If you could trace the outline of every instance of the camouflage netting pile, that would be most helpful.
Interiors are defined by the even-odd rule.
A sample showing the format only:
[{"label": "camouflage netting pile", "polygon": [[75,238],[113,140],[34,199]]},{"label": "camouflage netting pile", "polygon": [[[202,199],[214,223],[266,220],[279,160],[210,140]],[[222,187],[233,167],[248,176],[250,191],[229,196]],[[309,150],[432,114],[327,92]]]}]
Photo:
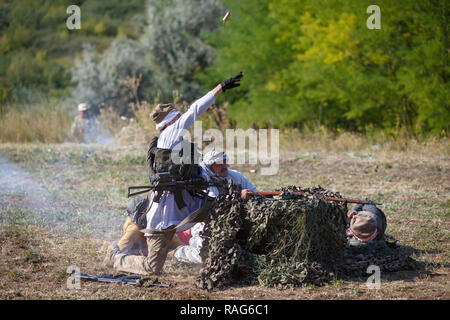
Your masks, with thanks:
[{"label": "camouflage netting pile", "polygon": [[343,264],[339,266],[339,271],[344,274],[355,276],[365,275],[367,268],[371,265],[379,266],[382,272],[391,272],[403,270],[410,270],[415,269],[419,266],[416,261],[410,257],[413,252],[413,249],[409,247],[397,245],[396,241],[387,237],[386,241],[374,241],[366,243],[362,243],[357,246],[349,246],[348,244],[344,254],[344,259]]},{"label": "camouflage netting pile", "polygon": [[[295,186],[281,189],[283,194],[272,199],[258,197],[244,204],[240,200],[240,192],[231,190],[229,195],[221,198],[212,215],[211,221],[206,224],[203,234],[204,240],[201,254],[205,262],[199,278],[198,285],[203,288],[209,289],[226,286],[236,283],[258,283],[265,286],[296,286],[306,283],[320,284],[328,280],[329,274],[328,270],[335,264],[339,263],[344,258],[346,218],[347,208],[343,203],[329,202],[313,197],[312,194],[338,196],[319,187],[314,189],[300,189]],[[292,196],[287,191],[302,191],[306,196]]]},{"label": "camouflage netting pile", "polygon": [[[316,196],[342,197],[337,193],[333,193],[320,187],[314,188],[282,187],[283,194],[270,199],[262,197],[257,197],[245,203],[240,200],[240,190],[230,186],[229,195],[221,196],[211,215],[211,219],[205,226],[202,236],[204,240],[201,253],[204,263],[197,281],[198,286],[205,289],[221,288],[234,284],[257,284],[269,287],[291,287],[306,284],[320,285],[329,281],[334,273],[355,273],[367,268],[366,263],[378,258],[377,262],[383,263],[381,256],[371,256],[348,247],[345,232],[347,225],[347,204],[340,202],[333,202],[320,199]],[[289,191],[300,191],[305,194],[301,196],[289,194]],[[394,249],[390,248],[389,254],[393,263],[396,259],[392,253]],[[353,255],[361,259],[355,259],[355,263],[349,261]]]}]

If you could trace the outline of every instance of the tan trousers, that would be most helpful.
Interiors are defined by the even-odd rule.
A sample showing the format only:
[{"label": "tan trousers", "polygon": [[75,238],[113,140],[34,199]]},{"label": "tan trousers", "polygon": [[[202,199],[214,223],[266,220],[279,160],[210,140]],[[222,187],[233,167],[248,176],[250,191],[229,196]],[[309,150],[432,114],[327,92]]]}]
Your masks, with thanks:
[{"label": "tan trousers", "polygon": [[[143,233],[139,231],[139,228],[137,224],[131,220],[131,218],[127,216],[126,220],[123,227],[123,234],[117,245],[122,253],[140,255],[148,256],[147,242],[146,238]],[[172,250],[183,244],[176,233],[171,240],[169,246],[169,250]]]},{"label": "tan trousers", "polygon": [[123,227],[123,234],[121,238],[118,242],[117,245],[122,253],[140,255],[147,255],[148,253],[146,239],[143,233],[139,232],[139,229],[137,224],[131,220],[131,218],[127,216],[126,220]]},{"label": "tan trousers", "polygon": [[108,253],[107,256],[113,259],[107,258],[108,264],[111,263],[117,272],[126,272],[146,275],[155,273],[157,274],[161,272],[169,251],[183,244],[175,233],[168,233],[150,237],[145,237],[144,233],[140,232],[137,224],[127,217],[123,229],[123,234],[117,245],[120,249],[120,253]]},{"label": "tan trousers", "polygon": [[113,263],[114,270],[118,272],[125,272],[144,275],[157,274],[161,273],[171,246],[171,241],[173,237],[173,233],[168,233],[147,237],[148,256],[138,255],[129,255],[122,253],[114,254]]}]

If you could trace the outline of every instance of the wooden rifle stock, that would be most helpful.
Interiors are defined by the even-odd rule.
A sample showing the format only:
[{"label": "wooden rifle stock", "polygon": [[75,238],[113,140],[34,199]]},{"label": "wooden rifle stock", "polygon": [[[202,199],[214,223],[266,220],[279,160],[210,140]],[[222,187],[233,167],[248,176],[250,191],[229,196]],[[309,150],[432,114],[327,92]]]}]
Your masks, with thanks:
[{"label": "wooden rifle stock", "polygon": [[[358,200],[341,198],[324,196],[314,194],[310,194],[313,196],[317,198],[319,198],[331,201],[344,202],[351,203],[364,204],[383,205],[380,203],[376,203],[372,201],[362,200]],[[261,192],[256,192],[257,195],[264,196],[273,196],[280,195],[284,192],[279,191],[269,192],[259,191]],[[291,191],[293,192],[289,192],[289,194],[296,195],[305,195],[305,193],[301,192]]]}]

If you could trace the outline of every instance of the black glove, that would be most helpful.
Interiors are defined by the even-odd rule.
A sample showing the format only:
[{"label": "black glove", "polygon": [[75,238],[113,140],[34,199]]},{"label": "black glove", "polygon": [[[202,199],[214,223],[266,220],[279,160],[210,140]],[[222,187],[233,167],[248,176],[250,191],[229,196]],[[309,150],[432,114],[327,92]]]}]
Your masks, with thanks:
[{"label": "black glove", "polygon": [[235,76],[233,77],[228,79],[221,83],[222,91],[224,92],[229,89],[240,86],[240,84],[239,82],[243,75],[242,76],[242,72],[240,72]]}]

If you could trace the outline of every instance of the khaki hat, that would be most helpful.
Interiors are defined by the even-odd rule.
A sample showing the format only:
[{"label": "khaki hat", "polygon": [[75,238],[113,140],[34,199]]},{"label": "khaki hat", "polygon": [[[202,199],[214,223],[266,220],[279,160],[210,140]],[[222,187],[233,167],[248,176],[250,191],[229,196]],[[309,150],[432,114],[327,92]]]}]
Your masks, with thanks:
[{"label": "khaki hat", "polygon": [[78,106],[78,111],[85,111],[89,109],[88,105],[85,103],[80,103]]},{"label": "khaki hat", "polygon": [[359,238],[364,239],[371,237],[377,230],[377,224],[375,220],[368,214],[364,213],[364,211],[362,211],[357,214],[353,216],[350,225],[350,229],[353,233],[353,234]]},{"label": "khaki hat", "polygon": [[172,104],[158,104],[151,114],[152,120],[157,124],[161,123],[166,117],[168,115],[172,112],[174,111],[178,111],[179,112]]}]

